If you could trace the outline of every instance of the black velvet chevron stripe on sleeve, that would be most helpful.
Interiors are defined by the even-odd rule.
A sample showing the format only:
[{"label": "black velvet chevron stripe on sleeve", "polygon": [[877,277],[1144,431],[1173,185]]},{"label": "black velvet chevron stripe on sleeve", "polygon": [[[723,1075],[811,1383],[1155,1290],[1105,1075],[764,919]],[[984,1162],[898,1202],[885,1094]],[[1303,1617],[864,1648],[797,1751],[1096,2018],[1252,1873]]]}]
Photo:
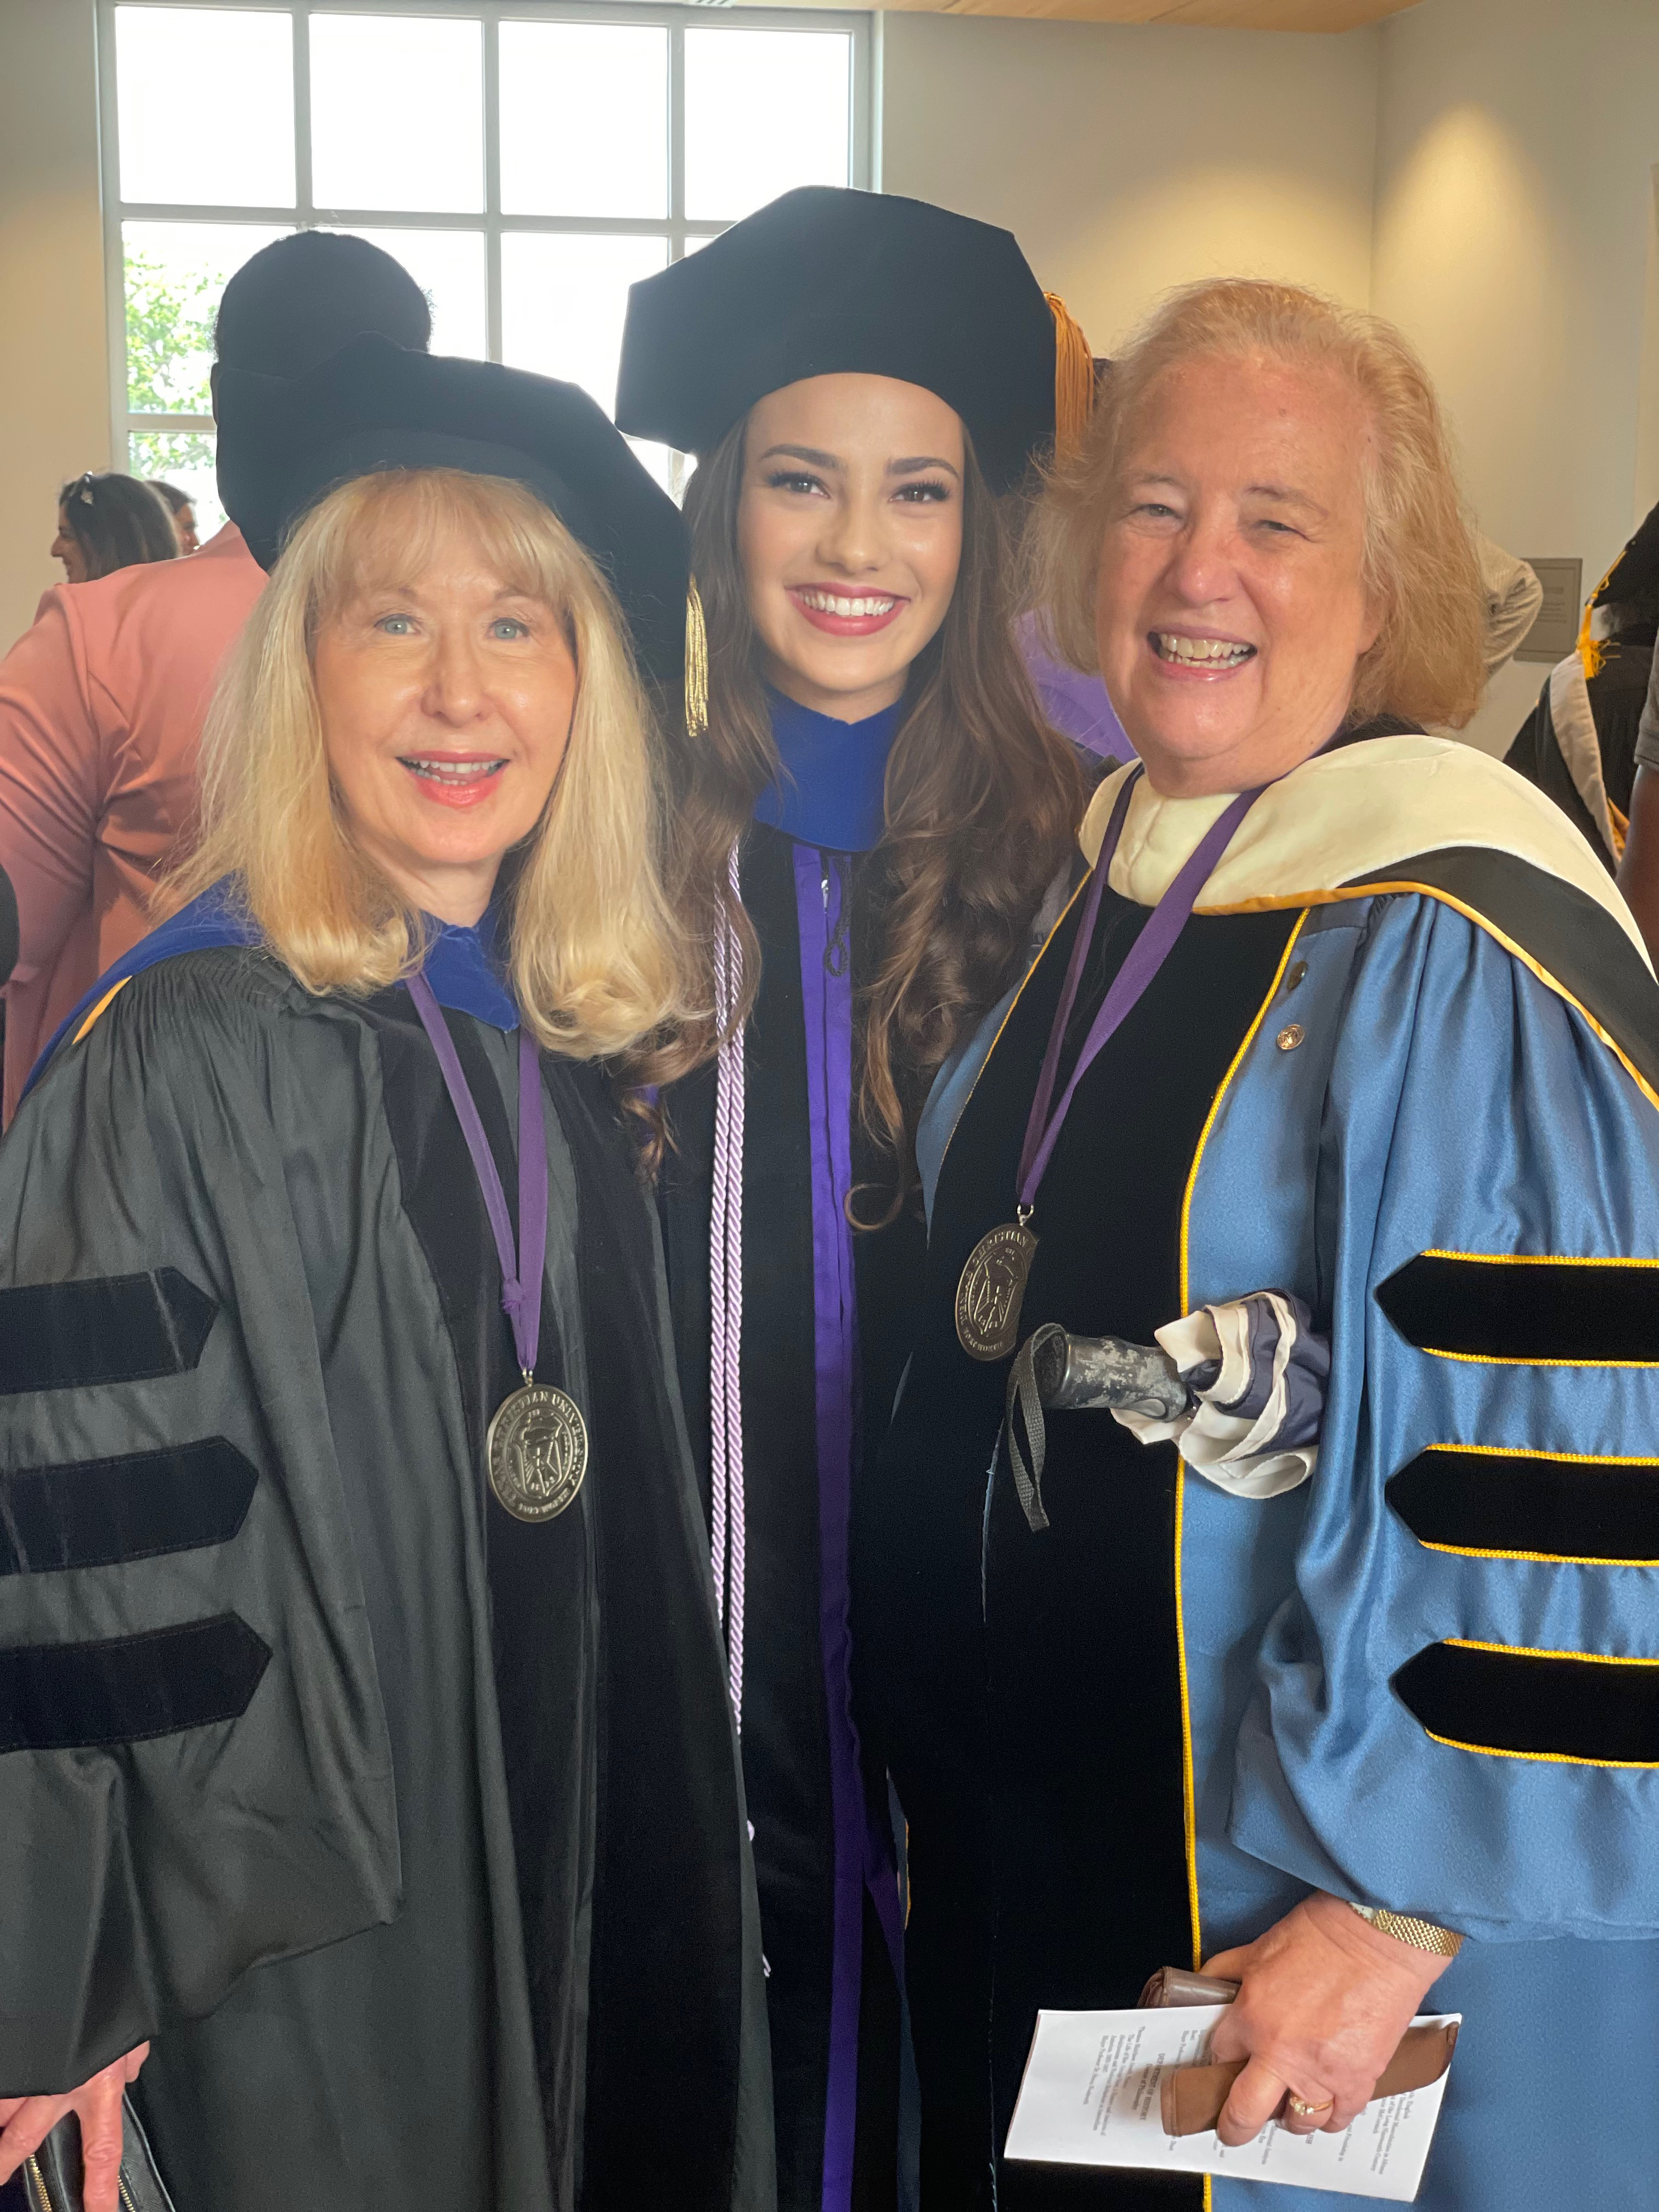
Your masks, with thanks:
[{"label": "black velvet chevron stripe on sleeve", "polygon": [[216,1302],[175,1268],[166,1267],[128,1275],[23,1285],[0,1291],[0,1395],[143,1380],[187,1373],[197,1365],[218,1310]]},{"label": "black velvet chevron stripe on sleeve", "polygon": [[1395,1691],[1430,1735],[1467,1750],[1593,1764],[1659,1766],[1659,1662],[1626,1661],[1505,1649],[1445,1640],[1422,1650],[1392,1677]]},{"label": "black velvet chevron stripe on sleeve", "polygon": [[138,1741],[239,1717],[246,1711],[270,1660],[271,1649],[238,1614],[229,1613],[132,1636],[70,1644],[31,1644],[0,1650],[0,1752],[83,1748]]},{"label": "black velvet chevron stripe on sleeve", "polygon": [[161,1449],[27,1469],[0,1477],[0,1577],[134,1561],[231,1540],[240,1528],[258,1480],[254,1465],[224,1437],[213,1437]]},{"label": "black velvet chevron stripe on sleeve", "polygon": [[1376,1303],[1406,1341],[1419,1350],[1455,1357],[1519,1364],[1659,1364],[1659,1264],[1426,1251],[1417,1255],[1377,1286]]},{"label": "black velvet chevron stripe on sleeve", "polygon": [[1659,1460],[1609,1462],[1535,1453],[1435,1446],[1419,1455],[1389,1480],[1385,1492],[1389,1505],[1420,1542],[1457,1551],[1503,1553],[1572,1560],[1659,1563]]}]

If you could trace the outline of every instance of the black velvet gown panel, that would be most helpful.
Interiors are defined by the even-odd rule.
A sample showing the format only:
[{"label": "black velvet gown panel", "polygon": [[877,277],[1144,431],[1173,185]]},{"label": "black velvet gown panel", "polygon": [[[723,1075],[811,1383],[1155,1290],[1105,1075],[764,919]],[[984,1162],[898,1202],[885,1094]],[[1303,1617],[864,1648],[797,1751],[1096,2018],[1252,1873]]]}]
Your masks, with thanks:
[{"label": "black velvet gown panel", "polygon": [[[538,2069],[550,2156],[567,2171],[555,2177],[555,2197],[580,2196],[593,1866],[592,1796],[597,1784],[594,1714],[599,1641],[593,1520],[599,1493],[546,1523],[522,1523],[500,1505],[484,1475],[483,1441],[492,1414],[520,1381],[509,1327],[501,1305],[501,1269],[459,1123],[430,1084],[431,1048],[406,994],[387,992],[365,1011],[380,1034],[388,1120],[398,1151],[405,1206],[439,1287],[473,1443],[490,1592],[491,1640]],[[517,1042],[461,1016],[446,1017],[516,1222],[517,1189]],[[544,1281],[536,1377],[589,1401],[584,1345],[566,1346],[550,1283]],[[574,1175],[550,1179],[550,1241],[575,1237]],[[562,1132],[555,1121],[553,1146],[563,1149]]]},{"label": "black velvet gown panel", "polygon": [[[970,1361],[954,1337],[954,1290],[974,1243],[1013,1212],[1018,1161],[1032,1093],[1077,924],[1079,900],[1022,994],[958,1122],[939,1175],[919,1346],[887,1446],[860,1494],[854,1557],[860,1698],[868,1747],[888,1759],[908,1823],[911,1909],[906,1964],[923,2103],[922,2182],[925,2212],[997,2204],[1000,2212],[1042,2212],[1072,2204],[1133,2212],[1200,2203],[1198,2180],[1008,2165],[993,2174],[1039,2008],[1132,2006],[1153,1968],[1191,1962],[1176,1576],[1176,1459],[1173,1446],[1143,1447],[1105,1413],[1048,1416],[1044,1533],[1028,1528],[998,1442],[1008,1366]],[[1082,1080],[1036,1203],[1038,1249],[1022,1310],[1021,1337],[1046,1322],[1144,1342],[1180,1312],[1180,1224],[1187,1178],[1211,1102],[1272,982],[1293,915],[1193,919],[1158,977]],[[1056,1088],[1147,913],[1108,890]]]},{"label": "black velvet gown panel", "polygon": [[[823,2136],[830,2049],[834,1867],[830,1753],[820,1628],[820,1554],[811,1139],[793,842],[781,832],[756,824],[743,845],[741,893],[763,946],[759,994],[746,1030],[742,1377],[746,1533],[742,1754],[760,1896],[772,2049],[781,2208],[814,2212],[823,2201]],[[715,1086],[712,1066],[674,1089],[667,1101],[673,1145],[661,1178],[661,1202],[680,1376],[706,1512],[709,1504],[709,1230]],[[908,1348],[921,1274],[923,1231],[914,1206],[888,1228],[855,1238],[862,1434],[880,1436]],[[897,2079],[897,1991],[866,1897],[854,2202],[876,2212],[893,2201]],[[851,905],[850,951],[856,991],[862,957],[879,926],[861,856],[825,855],[820,865],[847,871]],[[854,1183],[890,1174],[853,1125]],[[884,1809],[884,1782],[876,1778],[874,1803]]]},{"label": "black velvet gown panel", "polygon": [[[85,1042],[64,1051],[0,1146],[4,1286],[15,1304],[41,1305],[69,1283],[184,1279],[210,1321],[187,1361],[111,1385],[103,1364],[70,1388],[0,1401],[4,1461],[49,1467],[222,1437],[257,1472],[245,1520],[228,1541],[161,1555],[141,1547],[84,1575],[14,1575],[0,1583],[4,1643],[145,1639],[173,1621],[240,1620],[269,1654],[260,1679],[210,1723],[0,1759],[0,1851],[14,1907],[0,1948],[0,2086],[63,2088],[147,2035],[154,2048],[136,2093],[179,2212],[611,2212],[647,2203],[770,2212],[773,2198],[756,1921],[702,1534],[671,1379],[667,1322],[652,1212],[599,1072],[544,1059],[552,1188],[574,1192],[574,1243],[544,1303],[540,1372],[580,1392],[593,1451],[580,1498],[546,1529],[500,1526],[482,1482],[482,1427],[514,1376],[493,1240],[436,1060],[404,993],[367,1005],[312,998],[262,957],[227,950],[176,957],[131,981]],[[460,1013],[447,1017],[501,1165],[508,1165],[517,1040]]]}]

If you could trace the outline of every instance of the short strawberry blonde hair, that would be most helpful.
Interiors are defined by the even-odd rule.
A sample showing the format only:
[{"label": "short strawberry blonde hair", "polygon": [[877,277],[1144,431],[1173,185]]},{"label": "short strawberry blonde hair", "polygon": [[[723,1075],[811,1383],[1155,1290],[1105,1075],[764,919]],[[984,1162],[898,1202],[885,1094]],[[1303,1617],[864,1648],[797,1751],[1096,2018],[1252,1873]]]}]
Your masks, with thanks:
[{"label": "short strawberry blonde hair", "polygon": [[1475,545],[1462,497],[1445,421],[1426,369],[1401,333],[1383,319],[1346,307],[1304,288],[1252,278],[1200,282],[1167,295],[1114,360],[1080,451],[1054,464],[1036,530],[1036,599],[1061,656],[1085,672],[1097,667],[1094,607],[1103,518],[1142,399],[1162,374],[1190,357],[1258,358],[1333,368],[1349,381],[1370,412],[1375,435],[1365,477],[1364,583],[1383,619],[1376,642],[1358,660],[1351,717],[1359,720],[1386,712],[1414,722],[1458,727],[1475,712],[1484,687],[1484,594]]}]

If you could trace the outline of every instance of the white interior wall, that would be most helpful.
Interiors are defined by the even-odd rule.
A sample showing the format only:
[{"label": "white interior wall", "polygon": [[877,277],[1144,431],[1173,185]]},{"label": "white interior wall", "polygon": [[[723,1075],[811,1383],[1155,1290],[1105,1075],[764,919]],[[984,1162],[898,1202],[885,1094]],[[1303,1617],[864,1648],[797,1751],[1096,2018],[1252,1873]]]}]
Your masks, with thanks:
[{"label": "white interior wall", "polygon": [[1636,489],[1635,513],[1644,516],[1659,499],[1659,162],[1656,162],[1650,173],[1645,279],[1636,447]]},{"label": "white interior wall", "polygon": [[884,190],[930,199],[1012,229],[1046,287],[1063,294],[1099,354],[1108,352],[1164,289],[1212,274],[1249,272],[1298,279],[1363,306],[1370,293],[1378,42],[1374,27],[1338,37],[904,14],[885,16],[881,179]]},{"label": "white interior wall", "polygon": [[0,653],[32,619],[40,592],[63,575],[49,556],[58,484],[85,469],[109,465],[108,374],[100,213],[94,0],[0,0],[0,415],[7,433],[8,467],[0,476]]},{"label": "white interior wall", "polygon": [[[1651,0],[1427,0],[1381,26],[1373,306],[1398,322],[1425,355],[1457,431],[1473,500],[1485,527],[1516,553],[1581,556],[1589,592],[1659,489],[1659,245],[1655,237],[1655,165],[1659,162],[1659,7]],[[1498,678],[1470,735],[1489,750],[1501,750],[1521,722],[1546,671],[1515,663]]]}]

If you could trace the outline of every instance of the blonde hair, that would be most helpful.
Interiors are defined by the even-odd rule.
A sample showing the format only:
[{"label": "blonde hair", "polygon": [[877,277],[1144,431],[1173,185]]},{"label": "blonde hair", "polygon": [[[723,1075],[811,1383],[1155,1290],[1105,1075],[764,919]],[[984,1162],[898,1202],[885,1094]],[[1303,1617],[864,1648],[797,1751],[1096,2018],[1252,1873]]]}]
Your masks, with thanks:
[{"label": "blonde hair", "polygon": [[269,947],[309,992],[369,994],[414,970],[423,954],[419,913],[357,847],[328,769],[313,659],[317,630],[374,576],[416,574],[447,537],[463,535],[504,584],[555,609],[564,624],[578,669],[577,693],[566,757],[536,829],[502,865],[507,967],[522,1019],[543,1044],[578,1060],[635,1054],[672,1034],[685,1012],[689,963],[662,888],[659,738],[611,592],[585,552],[551,512],[517,482],[437,469],[368,474],[338,487],[297,524],[222,675],[204,732],[201,841],[163,887],[159,903],[171,910],[228,874],[239,877],[245,903]]},{"label": "blonde hair", "polygon": [[1461,495],[1448,431],[1428,372],[1400,332],[1382,319],[1343,307],[1302,288],[1253,278],[1200,282],[1167,295],[1113,362],[1080,451],[1054,463],[1037,525],[1034,594],[1055,646],[1077,667],[1096,669],[1095,602],[1104,506],[1114,489],[1135,416],[1152,385],[1167,370],[1190,357],[1267,356],[1283,362],[1326,365],[1344,377],[1368,409],[1374,436],[1364,471],[1364,583],[1382,621],[1376,643],[1358,660],[1351,721],[1387,712],[1413,721],[1459,726],[1476,710],[1484,684],[1484,596],[1478,556]]}]

